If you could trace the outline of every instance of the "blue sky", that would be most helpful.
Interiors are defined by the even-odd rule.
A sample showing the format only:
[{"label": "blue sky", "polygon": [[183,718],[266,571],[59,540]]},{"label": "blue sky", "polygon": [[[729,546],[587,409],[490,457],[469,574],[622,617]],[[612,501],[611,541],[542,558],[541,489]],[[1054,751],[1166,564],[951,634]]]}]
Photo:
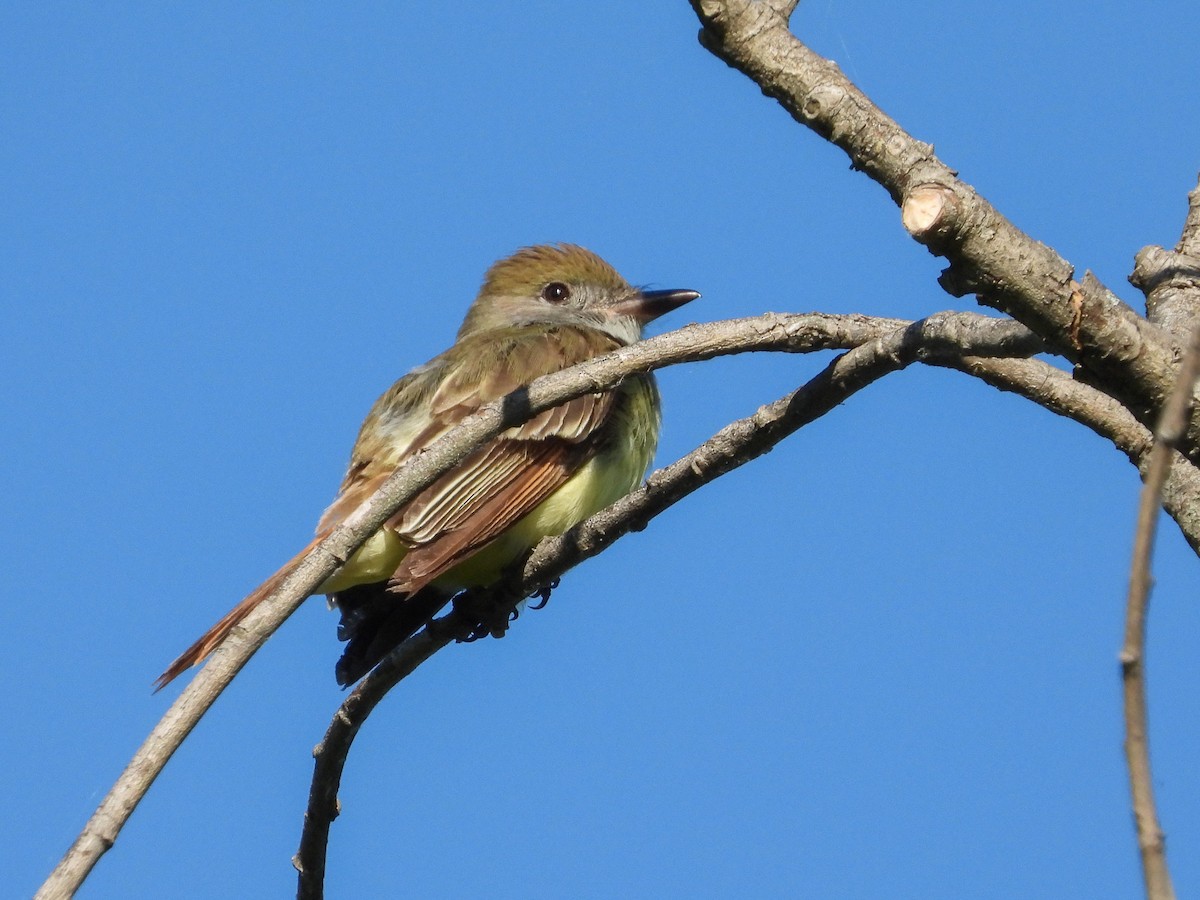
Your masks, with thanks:
[{"label": "blue sky", "polygon": [[[937,288],[938,261],[906,237],[887,195],[696,43],[697,21],[684,1],[603,3],[450,4],[417,12],[391,4],[5,5],[0,12],[0,248],[3,505],[0,545],[7,581],[1,631],[8,811],[0,827],[0,866],[12,895],[28,895],[52,867],[178,688],[152,697],[149,683],[186,644],[302,544],[337,486],[362,414],[394,379],[447,345],[489,262],[524,244],[562,239],[596,249],[634,282],[702,290],[704,298],[659,327],[782,309],[912,317],[972,305]],[[522,618],[506,639],[449,648],[394,692],[364,728],[347,768],[328,861],[330,896],[558,896],[1131,897],[1141,890],[1122,763],[1117,653],[1137,477],[1122,457],[1077,426],[955,374],[916,368],[890,378],[567,576],[547,609]],[[793,20],[805,38],[1012,219],[1136,304],[1125,278],[1142,244],[1175,242],[1200,161],[1194,2],[980,5],[809,1]],[[288,896],[314,746],[337,704],[335,617],[313,599],[258,654],[179,752],[80,895],[87,898]],[[1169,523],[1160,542],[1149,661],[1156,783],[1179,895],[1200,893],[1198,564]],[[726,358],[664,372],[663,464],[812,375],[829,357]]]}]

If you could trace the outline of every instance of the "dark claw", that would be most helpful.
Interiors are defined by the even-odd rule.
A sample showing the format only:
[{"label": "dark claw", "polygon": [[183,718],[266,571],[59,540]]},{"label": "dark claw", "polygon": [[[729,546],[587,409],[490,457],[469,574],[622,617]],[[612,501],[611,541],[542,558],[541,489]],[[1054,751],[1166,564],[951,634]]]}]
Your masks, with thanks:
[{"label": "dark claw", "polygon": [[536,591],[529,595],[530,599],[537,598],[541,601],[535,604],[530,604],[528,608],[534,610],[539,610],[545,607],[549,600],[551,593],[560,584],[560,579],[556,578],[554,580],[540,588]]}]

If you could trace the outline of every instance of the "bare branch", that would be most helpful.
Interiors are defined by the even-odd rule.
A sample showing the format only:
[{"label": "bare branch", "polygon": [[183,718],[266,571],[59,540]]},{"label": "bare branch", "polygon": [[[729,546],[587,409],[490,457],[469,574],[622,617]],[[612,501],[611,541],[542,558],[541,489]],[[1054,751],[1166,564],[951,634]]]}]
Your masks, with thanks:
[{"label": "bare branch", "polygon": [[1146,623],[1152,579],[1150,568],[1162,488],[1172,467],[1172,447],[1181,440],[1185,432],[1195,384],[1200,371],[1200,332],[1200,328],[1194,333],[1175,388],[1162,415],[1140,497],[1127,603],[1124,641],[1120,655],[1125,712],[1125,747],[1136,832],[1147,897],[1151,900],[1174,900],[1175,895],[1165,857],[1165,839],[1157,816],[1149,754],[1144,654]]},{"label": "bare branch", "polygon": [[[487,592],[474,603],[492,600],[505,604],[504,612],[581,561],[599,553],[629,531],[642,530],[656,515],[707,483],[765,453],[795,431],[825,414],[867,385],[918,360],[966,353],[1035,353],[1038,344],[1023,327],[968,314],[942,313],[923,321],[900,326],[841,355],[804,386],[725,428],[683,458],[651,475],[644,486],[559,537],[542,540],[515,579]],[[360,683],[337,711],[322,742],[316,747],[314,773],[299,849],[294,861],[299,874],[298,897],[310,900],[322,897],[328,829],[339,811],[337,796],[341,774],[352,743],[363,722],[387,692],[451,639],[470,633],[480,621],[471,604],[463,604],[425,630],[402,644]]]},{"label": "bare branch", "polygon": [[[1002,333],[980,317],[941,313],[843,355],[801,389],[728,426],[696,450],[652,475],[644,486],[562,536],[542,541],[515,579],[476,599],[476,603],[498,598],[509,607],[585,559],[600,553],[626,532],[641,530],[660,512],[708,482],[754,458],[869,383],[916,360],[969,373],[1003,390],[1015,392],[1054,412],[1076,420],[1112,442],[1142,468],[1153,445],[1153,436],[1112,398],[1039,360],[973,356],[970,352],[1029,352],[1018,332]],[[362,723],[388,691],[450,641],[471,632],[479,620],[473,604],[464,604],[397,648],[344,702],[315,751],[314,775],[296,865],[299,872],[299,898],[321,898],[329,830],[340,809],[337,798],[341,774],[352,743]],[[1200,534],[1199,505],[1190,501],[1200,494],[1200,473],[1178,453],[1166,504],[1195,545]]]},{"label": "bare branch", "polygon": [[[476,445],[546,409],[588,392],[606,390],[631,373],[726,354],[762,350],[801,352],[852,347],[908,324],[902,321],[858,316],[768,314],[757,317],[692,326],[642,342],[537,381],[477,413],[400,469],[364,504],[307,555],[296,571],[233,631],[159,721],[37,894],[38,899],[72,896],[110,846],[167,761],[227,685],[262,644],[314,590],[405,502],[467,455]],[[975,316],[980,333],[989,333],[1005,347],[1024,341],[1035,353],[1042,344],[1015,323]]]},{"label": "bare branch", "polygon": [[[1114,444],[1138,469],[1145,479],[1154,441],[1153,433],[1139,422],[1117,401],[1094,388],[1073,380],[1063,371],[1038,360],[989,359],[947,356],[925,360],[931,364],[953,368],[975,376],[1001,390],[1016,393],[1057,414],[1073,419]],[[1196,553],[1200,556],[1200,471],[1183,455],[1173,451],[1173,463],[1162,491],[1162,506],[1179,526],[1183,536]]]},{"label": "bare branch", "polygon": [[460,633],[465,614],[456,610],[405,641],[402,646],[404,653],[394,652],[356,686],[339,708],[322,740],[314,749],[315,766],[299,849],[292,862],[298,873],[297,900],[312,900],[323,896],[327,844],[330,826],[340,811],[337,793],[349,749],[359,729],[370,713],[391,688]]},{"label": "bare branch", "polygon": [[[931,145],[916,140],[869,100],[831,61],[818,56],[788,31],[787,19],[774,6],[750,0],[690,0],[703,26],[699,40],[707,49],[754,80],[765,94],[778,100],[794,119],[846,151],[854,166],[879,183],[902,209],[902,221],[913,237],[950,262],[939,283],[955,297],[975,293],[981,302],[1006,312],[1041,335],[1053,350],[1086,368],[1090,380],[1125,403],[1144,424],[1151,425],[1170,392],[1181,349],[1173,336],[1142,318],[1091,276],[1077,281],[1072,266],[1045,245],[1024,234],[935,156]],[[1188,448],[1200,447],[1200,423],[1192,419]]]},{"label": "bare branch", "polygon": [[[874,346],[838,360],[825,374],[840,372],[870,356],[887,372],[918,360],[939,364],[951,358],[962,361],[958,367],[983,377],[991,355],[1027,356],[1045,350],[1042,341],[1016,322],[965,313],[940,313],[919,324],[860,316],[770,314],[752,318],[690,326],[543,379],[477,415],[401,471],[307,558],[303,566],[217,650],[157,725],[41,891],[39,897],[70,896],[114,839],[169,757],[252,654],[314,588],[400,505],[486,439],[540,411],[586,392],[607,389],[629,373],[713,356],[757,350],[796,352]],[[555,542],[546,542],[532,558],[521,585],[543,583],[559,571],[600,550],[631,528],[641,527],[653,516],[656,502],[665,505],[763,450],[735,462],[738,450],[712,456],[740,428],[752,427],[745,422],[731,425],[685,464],[709,472],[677,496],[670,493],[689,483],[686,473],[655,475],[646,488]],[[739,438],[735,445],[745,447],[772,434],[767,420],[779,414],[775,407],[766,407],[750,420],[756,433]],[[420,652],[429,655],[452,638],[435,629],[422,640],[432,642]],[[1104,433],[1085,403],[1081,403],[1073,416]],[[1181,524],[1191,541],[1199,539],[1200,523]],[[320,871],[310,851],[299,854],[309,872]],[[1045,365],[1078,391],[1090,390]],[[1200,496],[1200,484],[1188,484],[1189,496]],[[539,558],[554,553],[544,573]],[[1132,437],[1124,441],[1126,452],[1138,442]],[[1103,400],[1105,396],[1093,391],[1088,400]],[[1033,391],[1030,397],[1054,409]],[[1128,416],[1125,430],[1137,430]],[[787,425],[784,434],[800,426]]]}]

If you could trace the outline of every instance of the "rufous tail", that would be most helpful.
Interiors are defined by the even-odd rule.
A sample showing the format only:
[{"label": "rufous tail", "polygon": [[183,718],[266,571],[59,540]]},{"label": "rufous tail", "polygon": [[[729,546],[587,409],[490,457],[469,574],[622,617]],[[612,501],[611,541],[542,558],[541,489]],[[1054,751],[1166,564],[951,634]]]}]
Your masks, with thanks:
[{"label": "rufous tail", "polygon": [[306,547],[235,606],[169,665],[154,683],[156,693],[187,669],[203,661],[229,634],[236,626],[290,575],[309,552],[333,530],[329,527],[318,534]]}]

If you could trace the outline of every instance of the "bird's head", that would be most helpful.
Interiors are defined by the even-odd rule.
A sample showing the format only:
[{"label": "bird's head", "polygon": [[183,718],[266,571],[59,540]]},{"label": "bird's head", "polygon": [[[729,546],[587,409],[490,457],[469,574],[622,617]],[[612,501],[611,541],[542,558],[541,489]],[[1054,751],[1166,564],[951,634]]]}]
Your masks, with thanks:
[{"label": "bird's head", "polygon": [[533,324],[563,324],[598,328],[626,345],[640,338],[643,325],[701,295],[693,290],[643,290],[632,286],[599,256],[579,246],[567,244],[527,246],[492,266],[459,332],[458,339],[494,329]]}]

